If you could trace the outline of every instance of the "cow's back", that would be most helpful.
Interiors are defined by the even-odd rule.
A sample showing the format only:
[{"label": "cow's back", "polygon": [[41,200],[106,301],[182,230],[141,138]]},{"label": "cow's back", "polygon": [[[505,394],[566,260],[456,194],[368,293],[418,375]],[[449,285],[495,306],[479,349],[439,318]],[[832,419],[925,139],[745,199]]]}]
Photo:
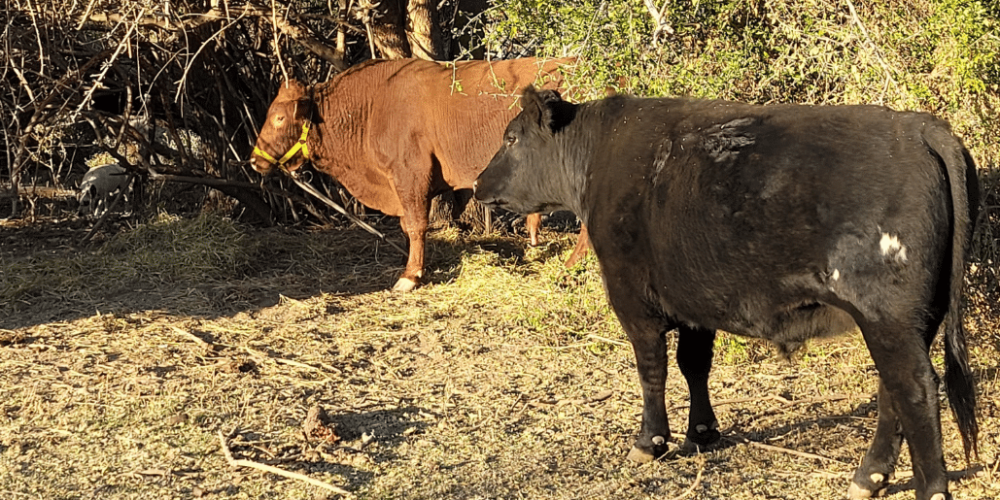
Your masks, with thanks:
[{"label": "cow's back", "polygon": [[[528,58],[502,61],[470,61],[456,63],[454,77],[448,74],[448,83],[451,90],[447,98],[451,105],[443,105],[427,111],[429,116],[435,116],[431,126],[435,127],[435,153],[441,161],[445,178],[449,185],[460,188],[470,188],[478,175],[485,168],[500,145],[505,127],[520,110],[516,92],[532,83],[554,89],[562,87],[563,75],[559,68],[570,60],[557,60]],[[445,110],[449,113],[435,114],[436,110]]]},{"label": "cow's back", "polygon": [[[393,176],[384,170],[401,165],[433,161],[434,191],[470,188],[477,175],[484,169],[500,143],[505,126],[519,112],[516,91],[533,82],[555,88],[562,85],[563,77],[560,67],[570,63],[570,59],[547,60],[528,58],[502,61],[464,61],[449,63],[418,60],[396,60],[367,63],[349,71],[328,84],[322,91],[331,94],[323,103],[325,115],[342,117],[338,121],[350,124],[351,130],[339,140],[353,140],[360,149],[345,145],[343,162],[350,163],[353,171],[361,165],[381,172],[385,180]],[[352,193],[371,191],[371,182],[380,176],[369,174],[354,184],[369,183],[352,188],[350,179],[341,179]],[[334,173],[337,178],[359,176],[353,172]],[[433,158],[412,158],[413,155],[429,155]]]}]

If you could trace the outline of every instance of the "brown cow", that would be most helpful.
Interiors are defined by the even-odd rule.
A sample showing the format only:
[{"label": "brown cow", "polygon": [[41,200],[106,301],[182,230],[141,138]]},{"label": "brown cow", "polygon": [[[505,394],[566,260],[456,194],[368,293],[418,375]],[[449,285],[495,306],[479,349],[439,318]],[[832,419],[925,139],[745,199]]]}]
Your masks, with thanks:
[{"label": "brown cow", "polygon": [[[468,201],[474,180],[485,168],[495,150],[499,147],[504,129],[517,112],[515,91],[533,82],[547,88],[561,87],[564,67],[574,62],[570,59],[527,59],[446,63],[414,59],[365,62],[311,88],[296,80],[287,81],[272,103],[256,143],[250,164],[260,173],[268,173],[276,164],[292,172],[308,159],[318,169],[334,177],[363,204],[389,215],[401,217],[401,226],[409,241],[409,256],[405,270],[393,290],[408,291],[419,285],[423,274],[425,241],[431,198],[449,190],[464,190],[458,195]],[[587,233],[583,229],[569,262],[574,263],[587,248]],[[540,216],[534,213],[527,223],[535,245]]]}]

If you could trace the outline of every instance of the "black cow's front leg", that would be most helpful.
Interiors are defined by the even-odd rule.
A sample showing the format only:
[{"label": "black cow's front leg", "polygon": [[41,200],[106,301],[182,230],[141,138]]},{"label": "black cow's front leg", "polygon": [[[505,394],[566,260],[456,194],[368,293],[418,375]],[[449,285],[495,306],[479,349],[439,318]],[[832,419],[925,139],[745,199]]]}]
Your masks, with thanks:
[{"label": "black cow's front leg", "polygon": [[708,381],[712,363],[714,341],[717,333],[713,330],[697,329],[682,326],[679,330],[679,338],[677,352],[677,362],[689,388],[690,402],[689,423],[682,451],[689,452],[702,451],[717,443],[721,436],[718,430],[718,422],[711,405],[708,387]]},{"label": "black cow's front leg", "polygon": [[666,412],[664,391],[667,371],[667,360],[665,336],[666,330],[661,320],[648,317],[633,317],[621,321],[634,349],[643,395],[643,408],[641,429],[636,441],[627,458],[635,462],[644,463],[649,462],[667,453],[672,445],[669,441],[671,434]]}]

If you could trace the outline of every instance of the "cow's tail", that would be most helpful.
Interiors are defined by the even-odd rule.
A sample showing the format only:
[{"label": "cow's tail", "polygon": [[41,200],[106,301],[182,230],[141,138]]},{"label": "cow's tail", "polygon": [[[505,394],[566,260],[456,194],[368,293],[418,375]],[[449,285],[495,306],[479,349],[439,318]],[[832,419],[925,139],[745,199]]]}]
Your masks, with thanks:
[{"label": "cow's tail", "polygon": [[929,147],[943,162],[952,202],[952,227],[951,262],[949,277],[948,308],[943,324],[945,345],[945,388],[962,437],[966,461],[970,459],[970,453],[978,458],[978,425],[975,412],[976,398],[973,375],[969,365],[965,331],[963,325],[963,309],[962,304],[964,285],[965,257],[970,246],[979,206],[979,184],[975,165],[969,153],[960,140],[953,135],[944,123],[931,123],[923,130],[923,137]]}]

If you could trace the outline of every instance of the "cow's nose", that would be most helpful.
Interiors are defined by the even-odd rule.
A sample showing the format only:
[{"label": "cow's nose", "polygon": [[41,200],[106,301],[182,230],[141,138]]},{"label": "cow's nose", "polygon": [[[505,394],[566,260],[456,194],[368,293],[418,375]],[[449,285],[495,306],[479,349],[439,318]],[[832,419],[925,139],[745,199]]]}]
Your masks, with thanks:
[{"label": "cow's nose", "polygon": [[478,187],[478,178],[473,184],[473,193],[475,193]]}]

